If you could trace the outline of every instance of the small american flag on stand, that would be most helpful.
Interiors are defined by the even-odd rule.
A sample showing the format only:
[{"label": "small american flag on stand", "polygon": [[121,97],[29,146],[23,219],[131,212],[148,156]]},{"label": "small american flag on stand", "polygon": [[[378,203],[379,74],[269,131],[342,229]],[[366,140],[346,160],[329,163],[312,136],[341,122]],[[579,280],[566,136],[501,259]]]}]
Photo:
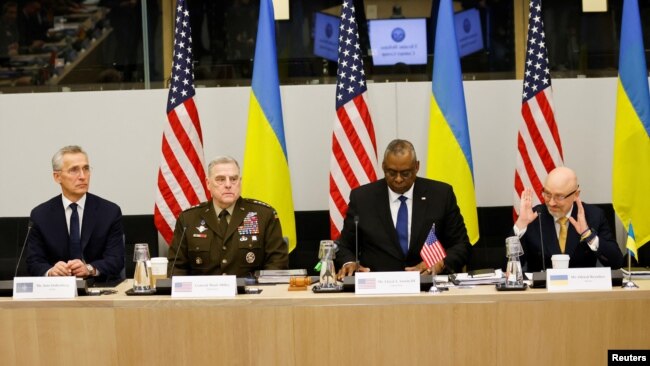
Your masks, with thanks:
[{"label": "small american flag on stand", "polygon": [[443,247],[437,237],[435,233],[435,222],[430,231],[420,252],[420,256],[428,268],[430,268],[437,263],[442,260],[446,257],[446,253]]}]

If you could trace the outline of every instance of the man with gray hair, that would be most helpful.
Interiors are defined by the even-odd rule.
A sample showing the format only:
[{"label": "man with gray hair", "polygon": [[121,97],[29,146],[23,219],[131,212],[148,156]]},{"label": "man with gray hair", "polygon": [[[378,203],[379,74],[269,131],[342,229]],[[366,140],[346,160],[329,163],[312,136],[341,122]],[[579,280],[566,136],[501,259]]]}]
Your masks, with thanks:
[{"label": "man with gray hair", "polygon": [[74,276],[84,278],[95,278],[100,281],[115,280],[123,277],[125,260],[124,253],[124,239],[121,210],[117,205],[88,192],[91,175],[91,169],[86,152],[80,146],[66,146],[57,151],[52,159],[53,178],[61,187],[62,193],[34,208],[31,213],[30,218],[33,226],[28,239],[27,267],[31,276]]},{"label": "man with gray hair", "polygon": [[206,182],[212,197],[211,201],[204,202],[181,213],[177,219],[174,235],[168,256],[171,275],[235,275],[241,277],[253,274],[257,270],[288,269],[288,247],[282,236],[281,226],[276,211],[266,203],[241,197],[241,189],[242,179],[238,162],[231,157],[221,156],[214,159],[209,163]]}]

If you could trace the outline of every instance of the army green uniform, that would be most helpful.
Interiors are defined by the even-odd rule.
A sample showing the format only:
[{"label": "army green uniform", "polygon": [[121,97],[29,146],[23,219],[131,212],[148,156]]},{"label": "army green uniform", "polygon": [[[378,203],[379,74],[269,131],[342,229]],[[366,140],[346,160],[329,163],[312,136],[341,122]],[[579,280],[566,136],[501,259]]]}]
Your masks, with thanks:
[{"label": "army green uniform", "polygon": [[[240,197],[236,202],[224,239],[219,233],[219,220],[212,201],[202,203],[181,213],[177,221],[168,257],[170,267],[167,273],[175,275],[235,275],[239,277],[245,277],[257,270],[268,269],[288,269],[288,247],[282,236],[281,226],[275,210],[265,203]],[[173,272],[171,268],[184,228],[186,228]]]}]

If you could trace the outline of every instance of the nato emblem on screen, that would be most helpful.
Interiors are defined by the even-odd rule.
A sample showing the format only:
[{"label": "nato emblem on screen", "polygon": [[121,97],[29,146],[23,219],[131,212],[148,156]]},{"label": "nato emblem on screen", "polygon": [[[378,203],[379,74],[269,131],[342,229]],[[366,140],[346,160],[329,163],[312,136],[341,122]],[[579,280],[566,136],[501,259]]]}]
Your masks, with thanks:
[{"label": "nato emblem on screen", "polygon": [[332,15],[318,12],[316,12],[315,15],[314,34],[314,46],[313,51],[314,55],[318,56],[331,61],[337,61],[338,57],[338,42],[340,22],[340,18]]},{"label": "nato emblem on screen", "polygon": [[403,18],[401,19],[373,19],[368,21],[370,42],[373,64],[377,66],[382,65],[393,65],[397,64],[414,65],[421,65],[427,63],[427,39],[426,18]]},{"label": "nato emblem on screen", "polygon": [[402,28],[398,27],[397,26],[391,33],[391,37],[394,41],[398,43],[403,41],[405,39],[406,35],[405,31]]},{"label": "nato emblem on screen", "polygon": [[484,48],[483,38],[479,11],[477,9],[473,8],[455,14],[454,19],[459,56],[462,57],[481,50]]}]

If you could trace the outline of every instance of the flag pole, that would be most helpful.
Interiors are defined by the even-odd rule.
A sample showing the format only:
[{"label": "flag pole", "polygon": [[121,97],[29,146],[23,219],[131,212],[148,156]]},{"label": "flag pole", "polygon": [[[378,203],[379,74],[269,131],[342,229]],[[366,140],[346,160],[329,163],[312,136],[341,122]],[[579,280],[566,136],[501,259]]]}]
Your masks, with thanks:
[{"label": "flag pole", "polygon": [[628,249],[628,269],[627,282],[625,282],[622,286],[622,288],[627,289],[639,289],[638,285],[636,285],[632,279],[631,262],[632,253]]},{"label": "flag pole", "polygon": [[432,275],[432,285],[428,292],[431,294],[435,295],[443,293],[442,292],[442,291],[437,285],[436,278],[437,274],[435,270],[435,265],[434,265],[429,269]]}]

